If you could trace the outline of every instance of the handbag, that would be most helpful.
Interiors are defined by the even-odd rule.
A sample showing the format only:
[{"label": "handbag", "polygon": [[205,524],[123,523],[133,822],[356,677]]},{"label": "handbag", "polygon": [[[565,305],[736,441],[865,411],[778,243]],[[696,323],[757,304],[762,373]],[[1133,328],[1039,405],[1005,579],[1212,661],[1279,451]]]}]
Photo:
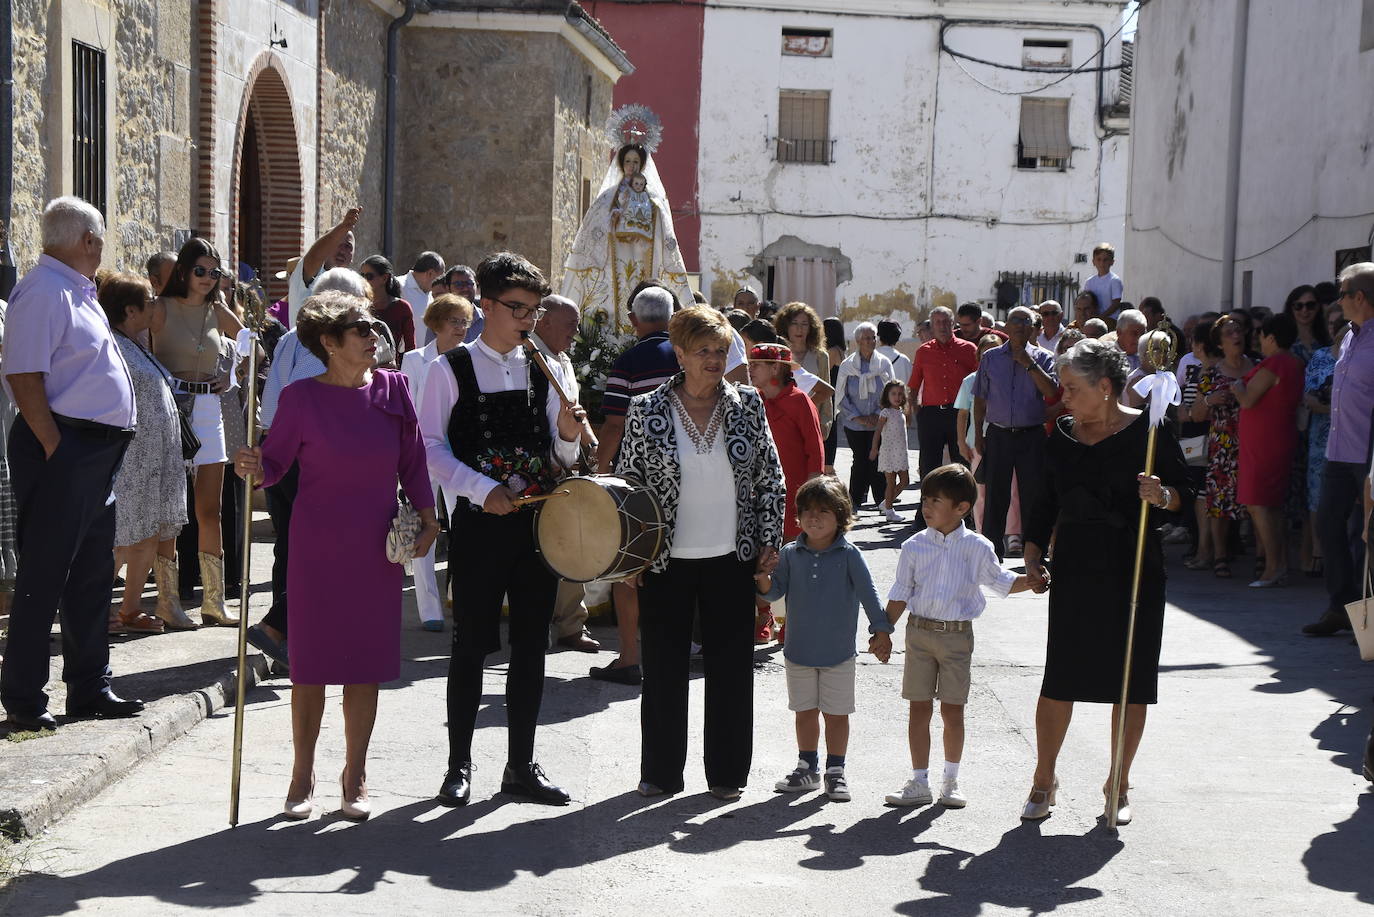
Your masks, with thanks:
[{"label": "handbag", "polygon": [[416,538],[421,528],[421,521],[418,513],[403,494],[399,499],[397,511],[386,537],[385,547],[387,558],[391,563],[404,564],[413,559]]},{"label": "handbag", "polygon": [[119,331],[119,333],[136,346],[159,372],[172,395],[178,416],[183,460],[192,461],[203,445],[195,432],[191,417],[194,406],[195,395],[187,393],[178,393],[172,383],[170,375],[152,355],[135,339]]},{"label": "handbag", "polygon": [[1185,437],[1179,440],[1179,444],[1182,450],[1187,465],[1198,466],[1206,465],[1208,456],[1207,447],[1207,433],[1197,436]]},{"label": "handbag", "polygon": [[1369,564],[1365,563],[1363,596],[1359,601],[1348,603],[1345,608],[1359,648],[1360,656],[1363,661],[1374,661],[1374,621],[1370,621],[1374,616],[1374,584],[1372,584]]}]

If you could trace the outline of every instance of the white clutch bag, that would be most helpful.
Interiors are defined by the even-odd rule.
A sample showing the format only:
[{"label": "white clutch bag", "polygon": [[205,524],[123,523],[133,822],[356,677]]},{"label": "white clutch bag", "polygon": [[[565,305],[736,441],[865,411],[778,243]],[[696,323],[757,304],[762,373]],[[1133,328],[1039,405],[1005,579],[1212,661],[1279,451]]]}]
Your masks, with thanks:
[{"label": "white clutch bag", "polygon": [[391,563],[404,564],[413,559],[415,542],[421,527],[421,522],[419,514],[408,501],[402,497],[386,538],[386,556]]}]

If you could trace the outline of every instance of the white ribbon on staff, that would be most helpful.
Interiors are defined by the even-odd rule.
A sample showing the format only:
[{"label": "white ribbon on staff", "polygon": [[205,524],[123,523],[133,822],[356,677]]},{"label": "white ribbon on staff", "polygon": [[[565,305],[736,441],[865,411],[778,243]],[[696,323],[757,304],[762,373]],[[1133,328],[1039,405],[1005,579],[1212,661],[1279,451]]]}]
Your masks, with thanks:
[{"label": "white ribbon on staff", "polygon": [[249,354],[256,338],[256,334],[252,329],[245,327],[238,332],[236,339],[236,347],[237,355],[241,358],[247,357]]},{"label": "white ribbon on staff", "polygon": [[1141,378],[1133,387],[1134,391],[1148,403],[1150,425],[1159,425],[1164,421],[1167,407],[1181,404],[1181,391],[1176,378],[1171,372],[1157,371]]}]

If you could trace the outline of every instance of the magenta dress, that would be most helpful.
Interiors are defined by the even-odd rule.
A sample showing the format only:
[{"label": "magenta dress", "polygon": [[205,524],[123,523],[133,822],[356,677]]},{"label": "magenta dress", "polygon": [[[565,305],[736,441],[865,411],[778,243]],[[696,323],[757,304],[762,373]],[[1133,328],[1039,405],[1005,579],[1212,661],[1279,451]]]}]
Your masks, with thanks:
[{"label": "magenta dress", "polygon": [[355,389],[329,385],[312,378],[298,381],[284,388],[270,433],[263,445],[264,487],[277,483],[294,462],[300,463],[299,487],[291,518],[287,587],[289,623],[288,649],[292,682],[299,684],[368,684],[388,681],[399,677],[404,567],[387,561],[384,543],[397,508],[397,481],[416,509],[432,508],[435,502],[428,475],[423,444],[405,375],[397,371],[375,370],[368,385]]}]

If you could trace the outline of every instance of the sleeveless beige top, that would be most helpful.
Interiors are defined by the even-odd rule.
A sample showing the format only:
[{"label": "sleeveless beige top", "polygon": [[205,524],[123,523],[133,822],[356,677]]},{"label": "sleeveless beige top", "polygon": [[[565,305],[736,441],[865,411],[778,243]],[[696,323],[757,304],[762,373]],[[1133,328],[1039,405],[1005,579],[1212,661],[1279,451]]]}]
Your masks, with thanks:
[{"label": "sleeveless beige top", "polygon": [[180,304],[173,299],[163,297],[167,314],[164,329],[155,336],[154,354],[171,374],[188,381],[205,381],[215,374],[222,342],[218,327],[218,320],[212,303],[201,306]]}]

